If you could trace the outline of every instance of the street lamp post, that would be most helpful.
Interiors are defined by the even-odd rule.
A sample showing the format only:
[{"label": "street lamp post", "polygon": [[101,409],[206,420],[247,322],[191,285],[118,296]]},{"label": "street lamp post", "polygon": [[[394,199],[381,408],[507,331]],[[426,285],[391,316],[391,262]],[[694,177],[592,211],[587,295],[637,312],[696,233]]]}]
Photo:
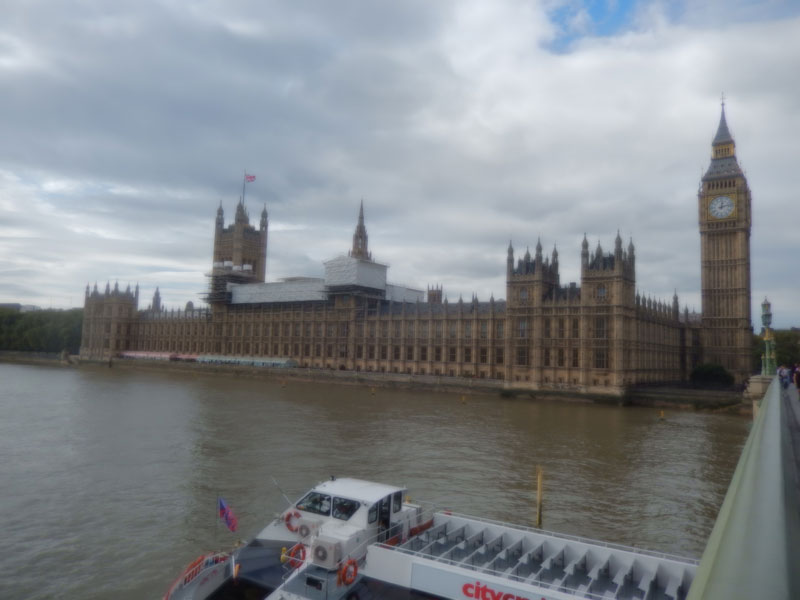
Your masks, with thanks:
[{"label": "street lamp post", "polygon": [[767,376],[774,376],[776,372],[775,347],[774,342],[774,335],[770,327],[772,320],[771,305],[766,297],[762,305],[762,324],[764,328],[764,354],[762,354],[762,375]]}]

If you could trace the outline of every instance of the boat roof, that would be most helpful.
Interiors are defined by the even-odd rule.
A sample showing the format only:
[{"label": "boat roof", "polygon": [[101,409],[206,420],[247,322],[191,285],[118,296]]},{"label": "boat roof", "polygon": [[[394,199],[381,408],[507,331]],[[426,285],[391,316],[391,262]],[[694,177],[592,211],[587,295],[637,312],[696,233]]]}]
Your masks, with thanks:
[{"label": "boat roof", "polygon": [[322,482],[315,487],[314,491],[324,492],[324,493],[356,500],[367,503],[374,503],[391,494],[398,492],[405,492],[404,488],[352,478],[340,478]]}]

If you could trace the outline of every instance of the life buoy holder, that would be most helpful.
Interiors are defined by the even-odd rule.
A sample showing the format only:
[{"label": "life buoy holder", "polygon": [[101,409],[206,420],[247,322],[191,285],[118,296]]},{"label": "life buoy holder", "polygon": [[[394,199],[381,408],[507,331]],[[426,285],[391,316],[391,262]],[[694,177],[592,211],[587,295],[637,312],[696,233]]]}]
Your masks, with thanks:
[{"label": "life buoy holder", "polygon": [[294,521],[301,519],[301,514],[296,510],[287,512],[284,518],[285,524],[288,530],[293,533],[297,532],[298,528]]},{"label": "life buoy holder", "polygon": [[305,561],[306,557],[306,547],[302,544],[296,544],[287,552],[289,566],[293,569],[300,567]]},{"label": "life buoy holder", "polygon": [[355,582],[358,572],[358,565],[356,559],[348,559],[342,566],[338,574],[339,576],[339,580],[345,585],[350,585]]}]

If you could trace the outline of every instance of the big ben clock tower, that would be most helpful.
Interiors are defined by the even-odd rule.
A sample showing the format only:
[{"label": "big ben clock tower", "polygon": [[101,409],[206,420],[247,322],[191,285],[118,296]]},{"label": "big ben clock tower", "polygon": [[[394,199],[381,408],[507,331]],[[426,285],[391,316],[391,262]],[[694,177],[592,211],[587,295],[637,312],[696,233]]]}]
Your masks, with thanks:
[{"label": "big ben clock tower", "polygon": [[751,298],[750,269],[751,194],[745,177],[738,164],[735,153],[735,144],[727,126],[723,101],[719,127],[713,140],[711,164],[702,179],[698,197],[699,223],[701,246],[702,323],[704,362],[722,365],[734,375],[737,383],[745,383],[751,372]]}]

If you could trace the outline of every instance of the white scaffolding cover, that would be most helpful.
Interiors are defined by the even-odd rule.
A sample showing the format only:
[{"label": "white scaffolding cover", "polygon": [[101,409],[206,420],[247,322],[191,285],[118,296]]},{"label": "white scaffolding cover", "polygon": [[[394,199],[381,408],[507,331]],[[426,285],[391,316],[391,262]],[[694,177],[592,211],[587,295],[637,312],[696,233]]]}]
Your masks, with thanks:
[{"label": "white scaffolding cover", "polygon": [[325,269],[325,285],[329,287],[348,286],[358,286],[382,290],[386,290],[386,280],[387,266],[382,264],[347,256],[341,256],[324,263]]},{"label": "white scaffolding cover", "polygon": [[232,295],[231,303],[236,304],[282,302],[327,300],[324,280],[317,278],[299,278],[286,281],[270,283],[238,284],[228,284]]}]

